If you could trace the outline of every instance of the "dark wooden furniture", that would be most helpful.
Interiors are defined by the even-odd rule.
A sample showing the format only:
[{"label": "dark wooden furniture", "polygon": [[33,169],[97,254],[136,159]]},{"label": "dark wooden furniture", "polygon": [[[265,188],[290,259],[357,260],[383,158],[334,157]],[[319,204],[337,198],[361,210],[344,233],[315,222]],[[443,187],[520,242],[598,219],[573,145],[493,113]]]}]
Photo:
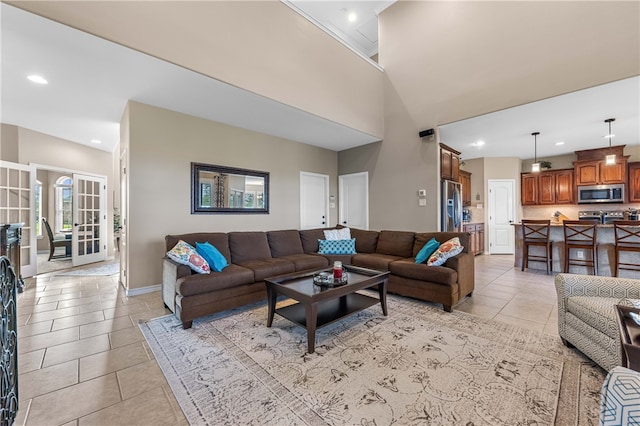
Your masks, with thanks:
[{"label": "dark wooden furniture", "polygon": [[[537,261],[546,263],[546,273],[549,274],[552,270],[552,241],[550,241],[550,220],[530,220],[522,219],[523,251],[522,266],[521,270],[524,271],[528,266],[529,261]],[[544,253],[536,254],[531,254],[530,247],[538,247]]]},{"label": "dark wooden furniture", "polygon": [[[45,227],[46,231],[49,241],[50,252],[48,260],[49,261],[53,259],[71,257],[71,248],[72,240],[65,237],[65,239],[55,239],[52,231],[47,219],[43,217],[42,221]],[[61,254],[55,255],[55,250],[57,247],[61,247],[65,248],[65,253]]]},{"label": "dark wooden furniture", "polygon": [[0,338],[2,351],[0,355],[0,425],[10,425],[14,422],[18,409],[18,353],[17,346],[18,342],[17,335],[17,276],[8,257],[0,255],[0,317],[1,327]]},{"label": "dark wooden furniture", "polygon": [[[598,265],[597,236],[597,226],[599,222],[596,218],[592,220],[566,220],[563,222],[564,238],[564,266],[563,271],[567,273],[572,265],[579,266],[584,266],[593,268],[593,274],[598,276]],[[571,249],[578,250],[583,257],[571,257]],[[590,258],[584,255],[586,250],[590,252]]]},{"label": "dark wooden furniture", "polygon": [[463,206],[471,206],[471,173],[467,171],[463,170],[459,170],[459,177],[462,189],[462,202]]},{"label": "dark wooden furniture", "polygon": [[574,169],[559,169],[561,170],[546,171],[535,173],[521,173],[521,201],[522,205],[541,205],[564,204],[575,204],[575,194]]},{"label": "dark wooden furniture", "polygon": [[[605,148],[576,151],[577,159],[574,163],[576,185],[594,185],[605,184],[626,183],[626,179],[627,163],[629,156],[624,156],[623,152],[625,144],[610,148]],[[611,153],[616,155],[616,163],[612,165],[605,164],[605,156]]]},{"label": "dark wooden furniture", "polygon": [[619,277],[619,269],[640,272],[640,266],[637,262],[623,261],[622,262],[621,255],[624,252],[640,253],[640,221],[617,220],[613,222],[614,226],[615,250],[615,269],[614,276]]},{"label": "dark wooden furniture", "polygon": [[6,256],[12,264],[17,280],[17,288],[18,292],[22,292],[24,289],[24,281],[21,274],[21,247],[22,223],[15,223],[13,224],[6,224],[0,225],[0,256]]},{"label": "dark wooden furniture", "polygon": [[[348,284],[332,288],[318,286],[313,283],[313,276],[324,271],[330,272],[331,268],[311,272],[293,273],[265,279],[268,303],[268,314],[267,327],[271,327],[275,313],[307,329],[308,347],[308,353],[313,353],[315,349],[315,339],[316,329],[374,305],[379,302],[382,308],[383,314],[387,315],[386,295],[389,273],[370,269],[345,265],[344,268],[348,274]],[[278,295],[284,295],[299,302],[291,305],[276,309],[276,303]],[[378,285],[379,299],[355,292],[370,287]]]},{"label": "dark wooden furniture", "polygon": [[621,305],[616,305],[616,312],[618,320],[621,344],[621,366],[640,372],[640,325],[631,316],[632,313],[640,316],[640,309]]},{"label": "dark wooden furniture", "polygon": [[631,203],[640,203],[640,162],[634,162],[628,164],[628,201]]},{"label": "dark wooden furniture", "polygon": [[484,250],[484,223],[467,223],[463,225],[463,232],[468,232],[470,235],[470,251],[475,255],[481,254]]},{"label": "dark wooden furniture", "polygon": [[441,178],[454,181],[459,181],[459,174],[460,152],[440,142],[441,170]]}]

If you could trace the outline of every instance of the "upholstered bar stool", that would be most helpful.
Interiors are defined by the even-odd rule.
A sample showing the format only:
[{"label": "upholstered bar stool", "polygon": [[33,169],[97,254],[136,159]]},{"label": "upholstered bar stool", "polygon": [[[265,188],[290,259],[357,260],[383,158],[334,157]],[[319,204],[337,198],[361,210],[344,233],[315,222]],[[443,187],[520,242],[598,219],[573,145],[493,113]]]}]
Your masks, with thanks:
[{"label": "upholstered bar stool", "polygon": [[[552,246],[553,242],[549,240],[550,234],[550,220],[530,220],[522,219],[523,252],[522,265],[522,272],[527,268],[529,261],[537,261],[546,263],[546,271],[548,275],[552,270]],[[541,248],[539,249],[545,253],[533,254],[529,253],[532,246]]]},{"label": "upholstered bar stool", "polygon": [[[597,235],[597,226],[599,222],[596,218],[592,220],[566,220],[563,222],[564,234],[564,272],[568,273],[571,265],[580,266],[593,267],[593,275],[598,275],[598,264]],[[571,249],[585,251],[591,251],[590,256],[584,256],[584,258],[571,258]]]},{"label": "upholstered bar stool", "polygon": [[640,272],[640,264],[636,261],[621,261],[621,253],[623,252],[640,253],[640,221],[618,220],[613,222],[614,226],[615,244],[615,277],[619,277],[619,269]]}]

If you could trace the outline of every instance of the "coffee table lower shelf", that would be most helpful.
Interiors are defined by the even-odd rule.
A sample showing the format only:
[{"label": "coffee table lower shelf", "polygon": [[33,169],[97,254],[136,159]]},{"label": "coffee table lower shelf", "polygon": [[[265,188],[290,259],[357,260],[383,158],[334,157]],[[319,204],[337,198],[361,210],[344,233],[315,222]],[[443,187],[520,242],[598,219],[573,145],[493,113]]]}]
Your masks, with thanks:
[{"label": "coffee table lower shelf", "polygon": [[[353,293],[342,297],[321,302],[317,304],[317,312],[316,329],[326,325],[379,303],[379,299],[357,293]],[[275,313],[307,329],[306,309],[304,304],[300,303],[296,303],[276,310]]]}]

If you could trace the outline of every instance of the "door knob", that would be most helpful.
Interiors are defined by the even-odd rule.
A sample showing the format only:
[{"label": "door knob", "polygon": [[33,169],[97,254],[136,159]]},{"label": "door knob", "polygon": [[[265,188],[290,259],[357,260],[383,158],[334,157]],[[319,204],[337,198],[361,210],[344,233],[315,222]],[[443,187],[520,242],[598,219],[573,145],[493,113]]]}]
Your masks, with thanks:
[{"label": "door knob", "polygon": [[342,221],[344,222],[342,223],[346,225],[348,223],[346,221]]}]

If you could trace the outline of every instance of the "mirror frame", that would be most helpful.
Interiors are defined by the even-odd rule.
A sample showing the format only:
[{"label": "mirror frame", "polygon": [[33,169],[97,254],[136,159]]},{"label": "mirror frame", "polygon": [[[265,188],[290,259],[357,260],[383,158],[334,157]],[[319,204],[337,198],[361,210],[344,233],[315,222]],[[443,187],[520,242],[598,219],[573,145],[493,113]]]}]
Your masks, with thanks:
[{"label": "mirror frame", "polygon": [[[200,163],[191,162],[191,214],[269,214],[269,172],[260,171]],[[217,207],[201,207],[201,200],[199,176],[201,171],[257,177],[264,179],[264,202],[262,208]]]}]

